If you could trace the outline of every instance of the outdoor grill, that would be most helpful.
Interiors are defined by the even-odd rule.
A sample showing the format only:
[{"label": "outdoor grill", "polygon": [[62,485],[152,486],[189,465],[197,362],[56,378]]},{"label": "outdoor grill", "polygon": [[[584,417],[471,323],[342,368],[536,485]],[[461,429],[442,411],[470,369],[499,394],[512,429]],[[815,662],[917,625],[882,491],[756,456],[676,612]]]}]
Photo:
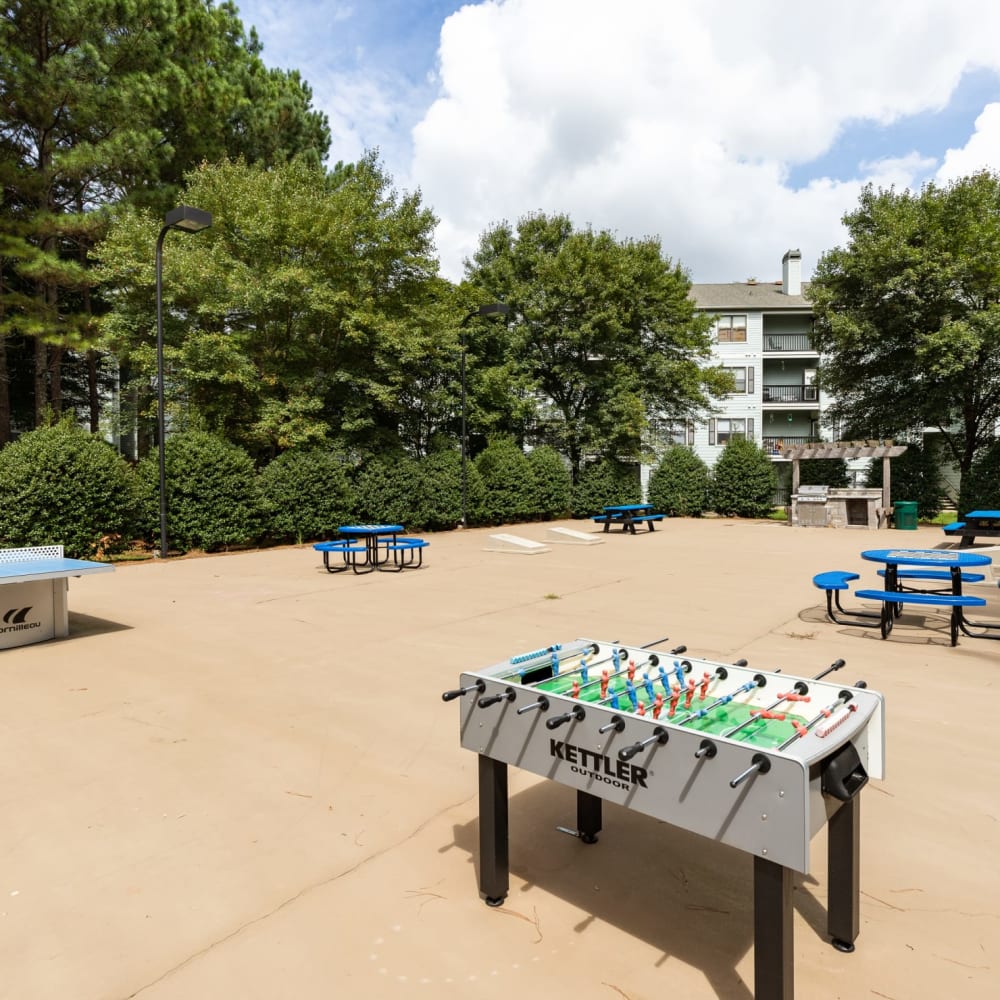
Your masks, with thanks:
[{"label": "outdoor grill", "polygon": [[878,511],[882,498],[882,490],[877,488],[833,488],[823,485],[801,485],[791,499],[791,524],[801,526],[859,527],[869,529],[877,529],[879,525]]},{"label": "outdoor grill", "polygon": [[800,485],[798,492],[791,496],[791,524],[801,526],[828,526],[829,522],[828,497],[829,487],[825,485]]}]

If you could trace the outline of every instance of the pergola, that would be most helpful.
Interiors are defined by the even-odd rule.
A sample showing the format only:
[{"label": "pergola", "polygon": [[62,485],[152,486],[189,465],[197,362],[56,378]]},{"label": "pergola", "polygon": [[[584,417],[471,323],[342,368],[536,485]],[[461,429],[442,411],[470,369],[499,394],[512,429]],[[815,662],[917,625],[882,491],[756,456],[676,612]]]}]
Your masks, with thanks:
[{"label": "pergola", "polygon": [[800,474],[799,464],[800,460],[819,459],[842,459],[868,457],[875,459],[881,458],[883,463],[882,505],[887,512],[891,507],[891,491],[890,460],[903,454],[907,450],[907,445],[895,445],[891,439],[882,441],[863,441],[830,443],[818,442],[811,444],[790,446],[783,449],[782,456],[792,461],[792,480],[791,489],[792,495],[798,494]]}]

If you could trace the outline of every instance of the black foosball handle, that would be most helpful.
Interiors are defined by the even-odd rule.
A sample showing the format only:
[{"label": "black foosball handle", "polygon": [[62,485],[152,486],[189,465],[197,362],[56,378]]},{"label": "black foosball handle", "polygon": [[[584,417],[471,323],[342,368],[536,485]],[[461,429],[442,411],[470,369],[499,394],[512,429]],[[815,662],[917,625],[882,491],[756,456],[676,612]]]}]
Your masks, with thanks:
[{"label": "black foosball handle", "polygon": [[472,691],[478,691],[481,695],[485,690],[485,683],[482,679],[478,679],[473,685],[463,688],[455,690],[447,691],[442,694],[442,700],[446,702],[463,696]]},{"label": "black foosball handle", "polygon": [[827,668],[812,678],[814,680],[818,680],[843,667],[847,662],[843,659],[837,659]]},{"label": "black foosball handle", "polygon": [[549,730],[553,730],[574,719],[581,721],[584,719],[586,714],[584,708],[580,705],[576,705],[570,712],[547,719],[545,725]]},{"label": "black foosball handle", "polygon": [[666,744],[669,738],[669,733],[664,727],[657,726],[652,735],[646,739],[626,747],[619,751],[618,756],[621,761],[627,761],[631,759],[652,743]]},{"label": "black foosball handle", "polygon": [[516,694],[513,687],[508,686],[503,693],[487,697],[480,698],[477,704],[479,708],[486,708],[504,701],[512,702],[516,699]]}]

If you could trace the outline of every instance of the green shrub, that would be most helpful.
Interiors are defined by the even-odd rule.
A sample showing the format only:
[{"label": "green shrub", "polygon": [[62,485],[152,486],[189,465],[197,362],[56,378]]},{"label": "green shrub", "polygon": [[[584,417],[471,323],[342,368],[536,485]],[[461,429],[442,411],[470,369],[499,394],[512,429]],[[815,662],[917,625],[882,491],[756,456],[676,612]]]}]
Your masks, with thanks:
[{"label": "green shrub", "polygon": [[260,500],[265,535],[276,541],[297,541],[325,539],[335,534],[338,526],[352,522],[356,503],[344,461],[329,451],[321,449],[295,449],[282,453],[262,470],[259,477]]},{"label": "green shrub", "polygon": [[648,486],[648,499],[657,510],[672,516],[700,516],[707,507],[711,480],[708,468],[704,461],[689,448],[682,445],[676,445],[667,449],[657,466],[651,474]]},{"label": "green shrub", "polygon": [[536,504],[539,514],[548,519],[565,517],[570,513],[572,502],[572,481],[570,472],[561,455],[551,446],[540,446],[528,453],[527,460],[533,474]]},{"label": "green shrub", "polygon": [[402,524],[409,530],[421,530],[426,526],[427,516],[424,509],[421,471],[417,462],[402,452],[371,459],[364,464],[355,476],[354,484],[359,520],[365,523],[381,523]]},{"label": "green shrub", "polygon": [[[136,528],[137,500],[136,485],[130,468],[106,442],[64,421],[58,425],[29,432],[0,451],[0,543],[11,548],[61,543],[67,556],[83,559],[95,555],[99,546],[106,551],[122,546]],[[111,535],[112,543],[100,543]]]},{"label": "green shrub", "polygon": [[851,484],[845,459],[835,458],[830,459],[813,459],[801,460],[799,464],[800,476],[799,481],[801,485],[824,485],[834,488],[845,488]]},{"label": "green shrub", "polygon": [[600,511],[603,506],[641,502],[641,487],[636,468],[606,458],[584,466],[573,489],[572,512],[575,517],[587,517]]},{"label": "green shrub", "polygon": [[[969,470],[962,479],[959,503],[959,515],[976,510],[995,510],[1000,500],[1000,441],[996,441],[978,453]],[[892,487],[893,495],[906,499],[896,489],[896,460],[893,460],[892,477]],[[923,517],[924,511],[918,507],[918,513]]]},{"label": "green shrub", "polygon": [[753,442],[741,437],[733,437],[727,444],[714,467],[712,476],[711,501],[713,509],[724,516],[757,517],[766,516],[772,508],[777,479],[774,467],[764,451]]},{"label": "green shrub", "polygon": [[[194,548],[210,551],[247,544],[256,539],[260,530],[261,516],[256,470],[249,455],[242,449],[206,432],[186,431],[168,437],[165,446],[166,489],[168,514],[168,544],[181,552]],[[153,455],[141,461],[136,471],[143,491],[144,528],[148,537],[154,539],[159,537],[158,476],[158,457]]]},{"label": "green shrub", "polygon": [[[901,442],[907,444],[907,450],[901,455],[890,460],[890,500],[916,501],[918,516],[923,519],[934,519],[940,511],[942,489],[939,464],[932,448],[925,449],[919,444]],[[883,459],[873,459],[866,477],[866,486],[882,488],[883,483]]]},{"label": "green shrub", "polygon": [[482,481],[483,491],[482,503],[479,508],[483,521],[490,524],[501,524],[528,520],[537,515],[538,511],[534,477],[529,463],[521,448],[512,437],[502,435],[491,438],[486,448],[476,457],[475,464]]},{"label": "green shrub", "polygon": [[[419,461],[420,487],[420,527],[432,530],[450,530],[460,524],[462,517],[462,463],[459,451],[447,448],[433,452]],[[467,460],[465,475],[466,480],[465,499],[467,520],[471,521],[482,500],[482,485],[474,463]]]}]

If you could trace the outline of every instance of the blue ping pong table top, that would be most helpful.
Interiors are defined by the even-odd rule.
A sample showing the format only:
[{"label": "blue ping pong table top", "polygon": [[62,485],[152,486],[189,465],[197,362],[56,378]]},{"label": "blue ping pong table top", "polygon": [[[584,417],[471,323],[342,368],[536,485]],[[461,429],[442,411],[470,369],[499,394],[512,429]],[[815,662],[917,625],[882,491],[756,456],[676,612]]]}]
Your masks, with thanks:
[{"label": "blue ping pong table top", "polygon": [[5,563],[0,562],[0,583],[8,583],[23,579],[42,578],[53,578],[82,575],[88,573],[111,571],[114,567],[110,564],[62,557],[33,560],[29,559]]}]

